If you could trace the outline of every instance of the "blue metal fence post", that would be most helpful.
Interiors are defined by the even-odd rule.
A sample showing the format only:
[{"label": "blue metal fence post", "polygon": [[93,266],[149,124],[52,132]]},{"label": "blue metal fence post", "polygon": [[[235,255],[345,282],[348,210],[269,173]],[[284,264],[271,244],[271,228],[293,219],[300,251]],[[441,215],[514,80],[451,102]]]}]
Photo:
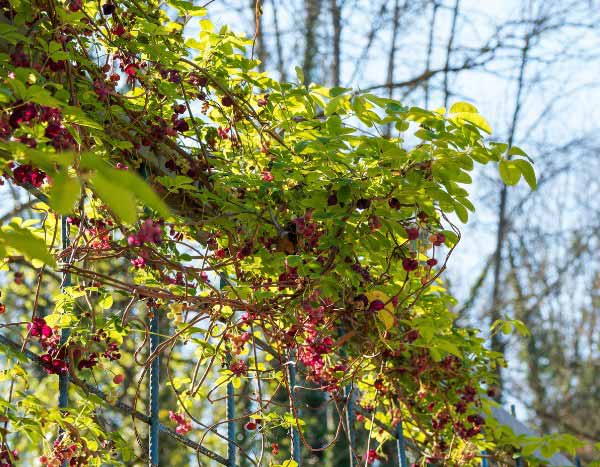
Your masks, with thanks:
[{"label": "blue metal fence post", "polygon": [[[300,447],[300,442],[298,430],[293,424],[291,429],[292,449],[292,457],[295,462],[299,465],[301,464]],[[291,397],[292,398],[291,403],[295,404],[295,393],[294,389],[296,384],[296,370],[295,363],[294,354],[292,354],[291,362],[288,366],[288,370],[289,382]],[[293,410],[292,415],[293,417]]]},{"label": "blue metal fence post", "polygon": [[[150,419],[149,434],[149,458],[151,467],[158,467],[159,463],[159,429],[160,427],[158,414],[159,410],[159,378],[160,364],[159,355],[157,355],[151,363],[149,379],[150,379],[149,393],[150,403],[150,411],[149,415]],[[159,343],[159,337],[158,314],[156,309],[154,309],[150,322],[150,356],[154,353],[158,347]]]},{"label": "blue metal fence post", "polygon": [[406,467],[408,466],[407,462],[405,441],[403,433],[403,426],[402,421],[399,421],[396,427],[396,439],[397,451],[398,459],[400,467]]},{"label": "blue metal fence post", "polygon": [[[233,382],[229,381],[226,387],[227,395],[226,415],[228,420],[227,422],[228,444],[227,448],[228,456],[228,467],[236,467],[236,450],[235,437],[236,433],[235,414],[235,399]],[[219,290],[222,290],[225,285],[227,285],[227,280],[223,273],[219,275]],[[227,357],[227,363],[229,364],[231,360],[231,356],[228,352]]]},{"label": "blue metal fence post", "polygon": [[[68,398],[69,376],[68,370],[59,374],[59,397],[58,404],[61,409],[68,407]],[[66,215],[61,217],[61,237],[63,251],[69,246],[69,226]],[[61,331],[60,342],[61,348],[68,341],[70,334],[70,328],[63,328]],[[71,285],[71,274],[67,272],[63,272],[62,283],[62,288],[63,290]],[[68,461],[64,461],[63,467],[66,467]]]},{"label": "blue metal fence post", "polygon": [[[516,466],[518,467],[522,467],[523,465],[522,459],[521,457],[517,457],[516,460]],[[516,418],[516,413],[515,406],[513,403],[510,408],[511,409],[511,413],[514,418]]]},{"label": "blue metal fence post", "polygon": [[[483,457],[482,456],[481,467],[488,467],[488,464],[487,457]],[[488,455],[487,454],[486,451],[483,451],[482,454],[484,456]]]},{"label": "blue metal fence post", "polygon": [[[150,420],[149,429],[149,438],[148,447],[149,465],[152,467],[158,467],[159,463],[159,434],[160,430],[159,411],[159,386],[160,356],[156,355],[150,366],[149,379],[149,416]],[[158,314],[156,309],[153,309],[149,325],[150,338],[149,341],[149,352],[151,356],[158,347],[160,342]],[[140,175],[147,181],[148,176],[146,164],[141,164],[139,171]],[[144,213],[148,213],[147,207]]]},{"label": "blue metal fence post", "polygon": [[581,467],[581,465],[582,465],[580,460],[579,455],[576,455],[575,457],[575,461],[576,467]]},{"label": "blue metal fence post", "polygon": [[346,424],[347,422],[349,441],[350,467],[357,467],[358,465],[357,460],[355,454],[356,443],[355,420],[354,396],[354,392],[351,385],[347,385],[344,390],[344,393],[347,399]]},{"label": "blue metal fence post", "polygon": [[233,383],[229,382],[227,385],[227,415],[228,421],[227,425],[228,431],[228,467],[235,467],[236,459],[235,432],[235,409],[234,390]]}]

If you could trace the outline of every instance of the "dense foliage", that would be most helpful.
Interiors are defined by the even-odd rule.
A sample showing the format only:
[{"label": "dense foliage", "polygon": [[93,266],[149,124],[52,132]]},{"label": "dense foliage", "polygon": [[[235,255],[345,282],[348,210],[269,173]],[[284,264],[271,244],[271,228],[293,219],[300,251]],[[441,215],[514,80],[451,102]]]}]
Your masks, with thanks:
[{"label": "dense foliage", "polygon": [[[570,439],[516,441],[513,435],[486,417],[500,356],[486,349],[476,330],[454,327],[453,303],[439,277],[461,236],[452,219],[466,222],[472,207],[466,189],[474,164],[497,163],[504,182],[515,185],[521,177],[534,188],[536,175],[522,150],[484,139],[491,128],[470,103],[434,111],[405,107],[397,101],[346,89],[305,86],[300,71],[297,84],[277,82],[256,70],[249,40],[200,20],[205,10],[182,0],[160,5],[149,0],[112,2],[3,1],[0,29],[0,149],[5,181],[39,199],[35,220],[11,219],[0,230],[3,269],[14,273],[14,282],[2,295],[3,354],[5,399],[0,465],[17,465],[14,448],[28,466],[37,456],[43,465],[130,465],[143,461],[144,430],[132,422],[120,431],[109,413],[124,399],[142,408],[149,364],[158,357],[167,369],[165,387],[174,395],[161,420],[180,434],[223,451],[227,418],[215,408],[214,420],[200,412],[207,404],[224,407],[225,385],[233,379],[237,400],[247,401],[236,422],[259,439],[258,455],[240,448],[242,458],[256,465],[279,465],[289,458],[289,442],[280,429],[298,428],[302,439],[307,428],[296,400],[305,392],[323,391],[339,414],[344,414],[352,397],[359,407],[356,424],[369,434],[353,455],[367,463],[386,456],[384,449],[400,420],[420,464],[477,465],[482,450],[499,459],[528,442],[521,454],[527,457],[540,445],[548,452],[577,444]],[[27,348],[41,357],[35,361],[50,375],[69,375],[72,389],[69,409],[59,410],[54,399],[57,377],[44,377],[23,355]],[[160,315],[161,343],[157,352],[147,355],[148,318]],[[289,366],[297,367],[297,387],[289,387]],[[331,438],[344,438],[348,425],[342,422]],[[506,333],[520,322],[494,323]],[[185,28],[192,23],[200,28],[192,37]],[[389,137],[393,127],[402,137]]]}]

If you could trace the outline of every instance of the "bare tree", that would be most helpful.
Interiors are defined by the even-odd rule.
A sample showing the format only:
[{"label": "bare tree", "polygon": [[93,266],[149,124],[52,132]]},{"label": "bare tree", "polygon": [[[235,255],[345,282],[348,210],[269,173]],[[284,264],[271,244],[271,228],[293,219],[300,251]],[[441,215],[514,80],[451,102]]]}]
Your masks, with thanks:
[{"label": "bare tree", "polygon": [[319,52],[318,30],[319,22],[319,18],[321,10],[321,0],[306,0],[305,5],[304,45],[303,71],[306,85],[312,82],[315,77],[316,65],[316,59]]}]

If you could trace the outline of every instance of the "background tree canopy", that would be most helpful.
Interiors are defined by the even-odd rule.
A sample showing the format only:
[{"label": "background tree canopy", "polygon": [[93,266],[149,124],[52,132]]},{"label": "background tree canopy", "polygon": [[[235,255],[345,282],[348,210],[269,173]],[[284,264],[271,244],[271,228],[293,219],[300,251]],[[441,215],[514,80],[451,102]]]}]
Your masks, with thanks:
[{"label": "background tree canopy", "polygon": [[[359,71],[382,30],[391,27],[386,83],[345,87],[344,28],[351,28],[351,5],[333,0],[325,10],[319,1],[302,2],[302,60],[296,69],[286,63],[293,23],[278,16],[293,7],[251,2],[252,27],[247,38],[207,19],[225,4],[197,5],[183,0],[106,2],[3,2],[0,29],[0,153],[5,187],[14,199],[1,219],[0,252],[3,257],[0,338],[2,405],[0,462],[9,465],[147,465],[148,372],[160,366],[161,465],[192,465],[223,461],[232,426],[239,465],[293,465],[290,432],[297,434],[306,463],[320,465],[394,464],[395,429],[401,423],[416,465],[479,465],[482,454],[502,466],[518,455],[535,465],[537,448],[546,456],[559,450],[591,456],[596,434],[567,418],[562,428],[577,436],[517,437],[490,416],[493,399],[501,399],[508,376],[501,373],[510,333],[521,334],[531,396],[523,399],[534,410],[547,410],[549,397],[559,400],[566,371],[577,409],[595,407],[597,344],[576,332],[578,365],[571,369],[564,354],[535,320],[550,297],[563,298],[559,290],[571,265],[539,268],[528,241],[513,223],[538,185],[529,155],[515,142],[526,94],[528,66],[543,35],[553,30],[556,11],[530,5],[522,21],[498,30],[486,45],[454,66],[461,6],[431,5],[425,69],[407,80],[397,81],[400,25],[415,12],[408,3],[382,2],[356,67]],[[446,271],[474,207],[465,188],[486,164],[500,177],[496,247],[468,299],[459,304],[446,289],[453,276]],[[523,25],[527,25],[520,55],[516,102],[506,142],[493,139],[490,125],[474,105],[454,96],[451,87],[461,72],[490,64]],[[489,270],[492,275],[488,324],[470,327],[466,310],[478,302]],[[443,68],[433,67],[439,56],[436,22],[443,9],[451,20]],[[506,185],[520,184],[527,193],[518,206],[511,205]],[[572,242],[568,251],[580,261],[595,240]],[[557,175],[545,164],[539,172],[540,186]],[[423,90],[424,107],[410,91],[396,101],[398,90]],[[583,317],[596,326],[597,303]],[[460,245],[479,242],[470,229]],[[561,18],[571,28],[588,32],[584,25]],[[552,354],[564,360],[543,363]],[[582,12],[578,2],[567,13]]]}]

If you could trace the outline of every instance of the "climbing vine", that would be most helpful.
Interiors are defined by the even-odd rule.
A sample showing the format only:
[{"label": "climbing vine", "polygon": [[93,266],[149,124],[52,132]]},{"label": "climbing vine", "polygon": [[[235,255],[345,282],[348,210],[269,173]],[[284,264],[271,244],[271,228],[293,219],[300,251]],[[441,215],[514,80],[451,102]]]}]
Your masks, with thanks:
[{"label": "climbing vine", "polygon": [[[256,70],[258,62],[251,55],[252,41],[202,19],[206,10],[187,1],[123,0],[105,3],[88,0],[3,1],[0,26],[0,158],[5,184],[36,199],[33,219],[9,218],[0,230],[2,269],[14,278],[0,296],[3,366],[0,465],[62,465],[128,465],[143,461],[145,427],[134,414],[127,433],[101,415],[126,400],[134,412],[145,408],[145,379],[152,361],[159,358],[166,371],[162,390],[173,394],[160,422],[201,446],[226,442],[226,417],[207,419],[198,407],[224,407],[225,385],[232,382],[243,410],[235,418],[239,430],[254,433],[259,448],[249,452],[239,445],[240,457],[254,465],[282,465],[290,456],[290,443],[280,430],[297,429],[305,452],[324,448],[308,444],[300,400],[302,392],[321,391],[340,421],[325,446],[346,438],[349,428],[344,417],[350,403],[357,404],[356,429],[365,429],[367,443],[355,446],[353,456],[365,464],[384,458],[396,425],[401,422],[418,464],[477,465],[483,451],[499,460],[514,453],[516,439],[487,416],[500,357],[487,349],[476,330],[455,327],[454,299],[447,293],[441,276],[461,236],[456,223],[465,222],[473,208],[465,188],[475,164],[498,164],[503,181],[515,185],[521,177],[534,189],[536,176],[523,150],[489,140],[490,126],[471,104],[458,102],[448,109],[427,110],[352,89],[305,85],[300,70],[295,83],[279,82]],[[68,375],[72,388],[70,407],[58,409],[54,396],[58,378],[44,375]],[[160,318],[160,345],[148,354],[149,318]],[[290,385],[290,366],[296,371],[296,386]],[[554,442],[555,451],[575,441]],[[61,218],[66,220],[65,236],[61,235]]]}]

